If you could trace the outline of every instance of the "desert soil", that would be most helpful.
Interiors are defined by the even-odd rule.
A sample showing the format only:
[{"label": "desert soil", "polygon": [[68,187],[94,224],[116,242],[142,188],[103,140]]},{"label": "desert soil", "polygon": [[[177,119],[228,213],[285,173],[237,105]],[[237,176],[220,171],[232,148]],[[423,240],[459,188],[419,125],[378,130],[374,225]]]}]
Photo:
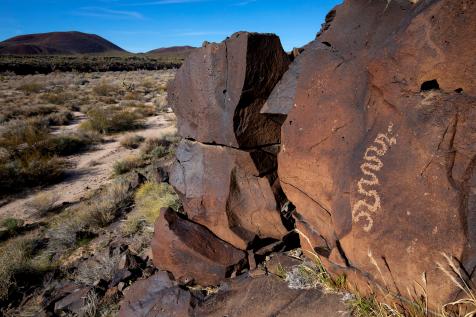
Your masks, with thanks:
[{"label": "desert soil", "polygon": [[[33,198],[41,192],[55,198],[57,206],[77,203],[102,186],[112,181],[113,167],[116,162],[129,156],[139,153],[140,149],[127,149],[120,145],[121,139],[128,134],[140,135],[146,139],[159,138],[163,135],[170,135],[176,133],[175,122],[175,116],[170,110],[161,112],[153,116],[145,118],[144,129],[103,136],[103,141],[85,152],[67,157],[67,161],[71,167],[63,181],[55,185],[33,190],[10,197],[2,202],[0,206],[0,218],[5,219],[10,218],[21,219],[28,223],[38,221],[35,211],[29,205]],[[18,102],[34,104],[40,100],[33,94],[25,96],[14,88],[22,82],[46,82],[50,87],[63,86],[65,91],[80,97],[88,96],[88,106],[101,102],[104,97],[94,97],[92,90],[95,86],[104,83],[121,88],[134,86],[139,96],[136,101],[148,106],[166,107],[166,99],[162,93],[144,90],[140,85],[145,81],[165,86],[174,75],[173,71],[168,70],[164,71],[141,71],[116,73],[112,72],[84,74],[64,73],[54,73],[47,75],[19,76],[13,75],[7,80],[2,81],[0,88],[0,101],[3,107],[14,107]],[[80,111],[73,111],[74,119],[70,124],[54,128],[53,134],[72,133],[79,131],[80,124],[87,120],[87,115]],[[131,101],[119,96],[115,100],[118,105]],[[84,81],[88,82],[84,86]]]}]

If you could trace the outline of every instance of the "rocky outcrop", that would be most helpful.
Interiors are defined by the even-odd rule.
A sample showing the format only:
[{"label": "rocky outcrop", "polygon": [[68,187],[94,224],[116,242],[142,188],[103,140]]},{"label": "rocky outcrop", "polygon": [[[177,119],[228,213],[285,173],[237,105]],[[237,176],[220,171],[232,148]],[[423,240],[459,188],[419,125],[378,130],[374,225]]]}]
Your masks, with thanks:
[{"label": "rocky outcrop", "polygon": [[244,268],[245,260],[245,253],[235,248],[229,244],[219,239],[206,228],[200,225],[183,218],[177,213],[171,209],[162,209],[155,225],[155,232],[152,244],[153,259],[155,266],[173,273],[174,278],[184,284],[192,283],[193,282],[202,285],[212,285],[219,284],[219,282]]},{"label": "rocky outcrop", "polygon": [[234,34],[222,43],[207,44],[203,47],[191,53],[177,74],[175,79],[169,88],[169,102],[172,106],[177,116],[179,134],[183,137],[209,144],[219,144],[239,148],[255,148],[259,146],[275,144],[279,143],[280,125],[266,116],[260,115],[260,110],[276,84],[287,69],[290,62],[288,57],[282,48],[280,41],[277,35],[240,32]]},{"label": "rocky outcrop", "polygon": [[[219,44],[207,44],[191,53],[169,88],[170,102],[177,116],[179,133],[184,139],[177,149],[175,163],[170,172],[170,182],[181,196],[187,220],[171,214],[157,222],[153,245],[154,261],[159,268],[169,270],[179,279],[183,278],[207,285],[215,284],[232,272],[231,268],[242,260],[244,253],[237,250],[250,250],[249,260],[254,263],[246,265],[255,267],[253,251],[283,239],[288,232],[280,212],[284,199],[277,177],[277,156],[280,140],[280,121],[273,116],[261,114],[260,110],[274,87],[287,69],[290,62],[288,55],[283,51],[278,37],[274,35],[239,32]],[[217,251],[212,254],[207,246],[212,240],[217,246]],[[196,234],[188,232],[188,227],[200,228]],[[187,230],[178,228],[187,225]]]},{"label": "rocky outcrop", "polygon": [[[179,192],[184,194],[182,198],[184,209],[190,219],[206,227],[221,239],[242,250],[247,250],[255,239],[272,238],[279,241],[287,232],[281,221],[280,214],[277,210],[277,203],[268,179],[262,175],[276,169],[275,160],[273,155],[262,150],[248,152],[222,146],[212,146],[190,141],[182,141],[176,153],[177,161],[172,172],[171,182]],[[261,170],[253,163],[253,156],[261,158]]]},{"label": "rocky outcrop", "polygon": [[347,317],[351,316],[342,300],[338,294],[325,294],[322,290],[316,289],[290,289],[285,282],[274,276],[262,276],[255,278],[240,277],[234,280],[225,282],[222,286],[221,291],[203,303],[199,303],[195,309],[196,316],[214,316],[219,317],[224,316],[245,317],[249,316],[262,317],[272,316],[287,317],[297,316],[306,317]]},{"label": "rocky outcrop", "polygon": [[282,147],[278,161],[279,179],[287,196],[296,206],[296,226],[302,234],[301,245],[313,252],[318,252],[325,260],[329,269],[346,273],[350,282],[359,286],[361,291],[369,290],[366,283],[401,297],[419,297],[423,292],[419,286],[423,275],[427,284],[425,292],[431,306],[436,307],[457,298],[459,290],[449,279],[442,282],[444,274],[436,264],[446,265],[442,252],[454,257],[471,279],[476,266],[474,220],[476,208],[476,88],[474,50],[476,46],[476,4],[472,1],[421,1],[416,4],[405,1],[384,1],[348,0],[332,12],[317,40],[298,57],[290,72],[299,70],[298,78],[294,73],[283,75],[297,80],[295,95],[289,94],[285,106],[277,99],[268,101],[266,112],[289,113],[282,127]]},{"label": "rocky outcrop", "polygon": [[[443,283],[441,267],[447,265],[444,253],[461,266],[467,280],[473,280],[476,266],[474,218],[476,210],[476,64],[474,57],[476,26],[476,6],[474,1],[431,0],[419,2],[403,0],[382,1],[348,0],[330,13],[315,41],[293,54],[293,62],[288,71],[289,60],[274,35],[238,33],[220,44],[208,44],[192,53],[179,72],[170,89],[171,101],[178,118],[179,133],[185,138],[177,151],[177,160],[170,174],[170,181],[181,195],[188,220],[168,211],[168,216],[158,221],[154,241],[156,264],[173,272],[176,278],[196,279],[206,284],[216,283],[230,272],[224,268],[239,263],[247,250],[249,268],[257,267],[258,250],[283,238],[295,223],[285,221],[285,214],[292,212],[303,249],[321,257],[323,263],[331,272],[347,275],[347,281],[361,292],[376,291],[393,294],[399,303],[425,296],[431,307],[437,307],[460,296],[458,287],[448,280]],[[216,264],[194,239],[207,239],[225,244],[239,254],[231,262]],[[189,230],[176,230],[175,223],[201,228],[199,234],[182,233]],[[193,267],[182,260],[193,257]],[[287,198],[292,203],[282,207]]]},{"label": "rocky outcrop", "polygon": [[328,294],[319,289],[292,289],[287,286],[286,282],[275,276],[270,275],[266,276],[252,277],[243,275],[235,279],[228,279],[223,282],[217,292],[212,295],[205,297],[191,291],[180,288],[170,278],[166,272],[160,272],[149,278],[138,282],[127,289],[124,299],[121,303],[119,317],[164,317],[175,316],[179,317],[196,316],[221,316],[246,317],[250,316],[263,317],[273,316],[288,317],[298,316],[307,317],[347,317],[351,315],[342,299],[342,294]]}]

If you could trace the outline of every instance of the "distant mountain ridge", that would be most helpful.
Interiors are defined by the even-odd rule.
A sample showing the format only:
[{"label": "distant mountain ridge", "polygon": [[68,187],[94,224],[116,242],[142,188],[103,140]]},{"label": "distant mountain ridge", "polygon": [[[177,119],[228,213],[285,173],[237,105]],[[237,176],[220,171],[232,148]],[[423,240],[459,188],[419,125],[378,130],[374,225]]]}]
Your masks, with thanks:
[{"label": "distant mountain ridge", "polygon": [[128,52],[109,41],[97,35],[84,33],[75,31],[69,32],[57,32],[21,35],[6,40],[0,43],[0,55],[63,55],[86,54],[105,54],[116,55],[127,54]]},{"label": "distant mountain ridge", "polygon": [[149,51],[146,53],[147,55],[160,56],[166,56],[171,55],[184,59],[194,50],[198,48],[190,46],[189,46],[172,46],[174,47],[160,48]]}]

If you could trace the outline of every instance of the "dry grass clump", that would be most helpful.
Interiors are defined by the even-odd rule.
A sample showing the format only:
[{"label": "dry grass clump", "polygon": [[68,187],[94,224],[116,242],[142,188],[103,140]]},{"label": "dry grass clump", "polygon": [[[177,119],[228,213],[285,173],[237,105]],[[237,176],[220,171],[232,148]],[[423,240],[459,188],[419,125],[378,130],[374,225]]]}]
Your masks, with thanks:
[{"label": "dry grass clump", "polygon": [[58,157],[74,154],[83,150],[92,143],[96,142],[95,136],[84,133],[82,134],[74,134],[52,135],[49,132],[48,124],[41,120],[28,119],[30,120],[12,120],[0,126],[0,192],[11,192],[13,189],[17,191],[23,188],[52,183],[60,179],[67,167],[66,161]]},{"label": "dry grass clump", "polygon": [[43,84],[36,81],[27,81],[20,84],[17,89],[24,92],[24,93],[29,94],[38,93],[44,89],[44,85]]},{"label": "dry grass clump", "polygon": [[50,263],[46,261],[42,254],[38,254],[37,246],[35,246],[35,240],[24,237],[20,237],[8,241],[0,247],[0,300],[7,299],[10,294],[21,284],[33,282],[35,276],[41,276],[42,272],[48,271],[51,267]]},{"label": "dry grass clump", "polygon": [[156,160],[167,157],[173,157],[175,154],[175,149],[181,138],[175,135],[166,135],[159,138],[150,138],[146,140],[141,148],[141,154],[142,159],[147,160]]},{"label": "dry grass clump", "polygon": [[476,295],[474,290],[474,286],[470,279],[470,276],[464,272],[459,262],[454,258],[443,252],[442,255],[446,261],[446,265],[437,262],[439,268],[453,284],[461,290],[462,294],[461,298],[453,302],[448,303],[442,307],[442,316],[445,317],[455,316],[472,317],[476,315]]},{"label": "dry grass clump", "polygon": [[45,118],[50,126],[57,126],[66,125],[70,123],[74,118],[73,112],[69,111],[60,111],[58,112],[54,112],[46,116]]},{"label": "dry grass clump", "polygon": [[116,175],[116,176],[125,174],[137,168],[144,166],[144,163],[139,156],[133,155],[131,155],[122,160],[117,161],[113,166],[114,175]]},{"label": "dry grass clump", "polygon": [[42,95],[41,95],[40,99],[44,101],[45,102],[57,105],[63,105],[68,101],[72,99],[72,97],[70,94],[63,92],[49,92]]},{"label": "dry grass clump", "polygon": [[8,242],[7,244],[0,248],[0,280],[2,281],[0,284],[0,299],[3,299],[7,297],[10,289],[15,283],[14,275],[18,272],[27,269],[31,250],[31,242],[25,239],[16,239]]},{"label": "dry grass clump", "polygon": [[138,114],[124,109],[108,108],[109,109],[101,108],[93,109],[87,112],[88,120],[82,123],[80,127],[83,130],[92,130],[104,134],[108,133],[125,131],[137,129],[143,124],[138,120],[142,118]]},{"label": "dry grass clump", "polygon": [[93,232],[112,223],[123,210],[129,206],[133,198],[133,194],[127,181],[122,179],[109,184],[87,201],[83,202],[67,211],[53,220],[47,233],[47,237],[49,238],[48,249],[51,254],[61,254],[77,246],[82,244],[84,239],[87,243]]},{"label": "dry grass clump", "polygon": [[104,252],[99,254],[92,259],[81,263],[74,275],[75,282],[76,281],[86,285],[92,286],[96,282],[101,279],[103,279],[107,281],[112,279],[117,270],[116,269],[120,259],[121,255],[119,254],[109,255],[108,252]]},{"label": "dry grass clump", "polygon": [[177,211],[179,210],[180,206],[179,198],[172,187],[164,182],[160,184],[153,182],[147,182],[138,189],[135,195],[135,202],[136,206],[134,210],[123,224],[123,232],[128,235],[134,234],[142,228],[140,227],[152,226],[159,215],[161,208],[170,207]]},{"label": "dry grass clump", "polygon": [[145,139],[145,138],[139,135],[136,135],[131,134],[127,135],[121,139],[120,144],[124,147],[128,149],[137,149],[140,145]]},{"label": "dry grass clump", "polygon": [[37,119],[45,117],[58,111],[58,107],[53,105],[33,105],[29,104],[27,105],[20,105],[13,107],[6,107],[0,108],[0,115],[1,119],[0,122],[4,123],[11,120],[18,119],[24,119],[33,118]]},{"label": "dry grass clump", "polygon": [[84,210],[82,212],[87,221],[90,226],[103,227],[111,223],[116,218],[120,211],[126,207],[132,198],[132,195],[129,190],[129,184],[124,181],[117,181],[107,186],[102,194],[96,199],[92,199],[88,204],[84,206]]},{"label": "dry grass clump", "polygon": [[49,212],[55,209],[56,205],[58,201],[58,195],[54,193],[45,192],[41,192],[35,196],[28,202],[28,206],[36,211],[40,216],[44,216],[45,215]]},{"label": "dry grass clump", "polygon": [[102,81],[94,87],[93,90],[94,93],[99,96],[109,96],[110,94],[118,89],[117,87],[108,83],[104,81]]}]

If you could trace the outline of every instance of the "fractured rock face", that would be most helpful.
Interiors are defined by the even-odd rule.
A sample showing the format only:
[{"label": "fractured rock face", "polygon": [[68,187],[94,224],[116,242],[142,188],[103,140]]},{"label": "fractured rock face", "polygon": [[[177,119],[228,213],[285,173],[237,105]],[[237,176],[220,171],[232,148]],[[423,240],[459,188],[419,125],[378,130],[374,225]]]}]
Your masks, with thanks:
[{"label": "fractured rock face", "polygon": [[246,256],[244,252],[237,249],[231,245],[219,239],[205,227],[185,219],[171,209],[162,209],[160,215],[155,224],[154,236],[152,243],[153,262],[159,268],[170,272],[174,275],[175,279],[185,283],[193,281],[201,285],[213,285],[218,284],[221,280],[242,269],[245,263]]},{"label": "fractured rock face", "polygon": [[305,55],[311,54],[308,51],[314,50],[320,47],[324,47],[324,44],[317,41],[313,41],[301,50],[287,71],[279,82],[275,87],[266,102],[261,109],[259,113],[273,115],[287,115],[295,104],[295,100],[297,84],[303,67],[303,62],[305,59]]},{"label": "fractured rock face", "polygon": [[[184,209],[190,219],[206,227],[213,232],[216,236],[240,249],[245,250],[255,238],[273,238],[279,241],[287,232],[282,223],[273,191],[267,178],[261,176],[276,168],[274,155],[262,150],[257,150],[251,153],[226,147],[205,145],[197,142],[183,141],[179,146],[176,153],[177,161],[171,171],[171,183],[182,196]],[[256,167],[252,157],[259,158],[260,166]]]},{"label": "fractured rock face", "polygon": [[279,143],[280,125],[266,116],[260,115],[259,112],[274,87],[288,67],[290,60],[282,48],[279,38],[275,35],[269,34],[246,33],[242,32],[233,35],[224,42],[217,44],[209,44],[192,52],[178,72],[174,81],[169,88],[169,102],[173,107],[178,119],[178,130],[180,135],[203,143],[216,144],[244,148],[254,148],[259,146]]},{"label": "fractured rock face", "polygon": [[395,294],[418,297],[422,274],[426,275],[428,299],[433,306],[452,301],[459,291],[449,280],[442,281],[443,274],[436,263],[446,264],[441,251],[455,257],[471,275],[476,265],[474,220],[476,211],[476,67],[474,56],[476,25],[476,4],[472,1],[434,1],[412,4],[406,1],[393,1],[386,7],[387,2],[356,0],[347,2],[336,9],[334,17],[317,39],[327,44],[305,52],[300,56],[301,70],[296,89],[295,102],[282,128],[282,150],[279,156],[279,177],[286,195],[297,207],[297,228],[312,241],[302,238],[303,247],[316,250],[332,263],[355,272]]}]

